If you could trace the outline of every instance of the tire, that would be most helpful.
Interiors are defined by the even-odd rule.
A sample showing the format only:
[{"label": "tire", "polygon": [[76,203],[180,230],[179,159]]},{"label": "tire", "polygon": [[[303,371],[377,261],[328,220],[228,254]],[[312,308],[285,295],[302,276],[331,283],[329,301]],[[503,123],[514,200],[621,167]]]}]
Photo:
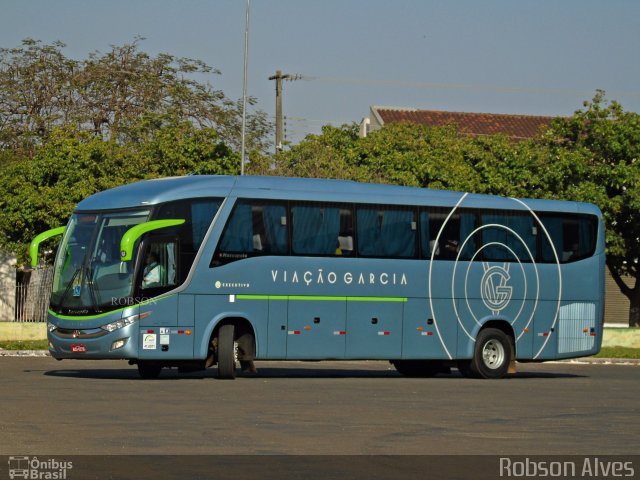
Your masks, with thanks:
[{"label": "tire", "polygon": [[137,366],[138,368],[138,372],[141,378],[146,379],[157,379],[159,376],[163,366],[154,363],[138,362]]},{"label": "tire", "polygon": [[493,328],[487,328],[481,331],[476,339],[473,358],[467,363],[463,361],[459,362],[458,367],[461,372],[464,376],[470,376],[474,378],[495,379],[503,378],[508,372],[509,366],[513,358],[513,346],[511,338],[501,330]]},{"label": "tire", "polygon": [[234,336],[235,332],[235,327],[231,324],[228,325],[223,325],[218,332],[218,352],[217,356],[218,370],[218,379],[236,379],[236,349]]},{"label": "tire", "polygon": [[436,361],[414,360],[393,360],[392,363],[398,372],[404,376],[425,378],[432,377],[440,373],[447,373],[446,369],[441,362]]}]

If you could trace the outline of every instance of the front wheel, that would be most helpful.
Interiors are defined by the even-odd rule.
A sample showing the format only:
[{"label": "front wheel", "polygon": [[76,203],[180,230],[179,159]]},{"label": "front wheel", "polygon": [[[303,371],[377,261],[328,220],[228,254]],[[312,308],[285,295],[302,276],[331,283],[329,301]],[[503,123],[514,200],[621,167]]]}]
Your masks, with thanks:
[{"label": "front wheel", "polygon": [[236,363],[237,353],[234,335],[235,335],[235,327],[231,324],[221,326],[218,334],[217,351],[218,375],[218,379],[236,379]]},{"label": "front wheel", "polygon": [[493,328],[488,328],[481,331],[476,339],[473,358],[469,361],[462,361],[458,363],[459,369],[464,376],[476,378],[495,379],[503,378],[508,372],[510,364],[513,358],[513,347],[511,338],[501,330]]}]

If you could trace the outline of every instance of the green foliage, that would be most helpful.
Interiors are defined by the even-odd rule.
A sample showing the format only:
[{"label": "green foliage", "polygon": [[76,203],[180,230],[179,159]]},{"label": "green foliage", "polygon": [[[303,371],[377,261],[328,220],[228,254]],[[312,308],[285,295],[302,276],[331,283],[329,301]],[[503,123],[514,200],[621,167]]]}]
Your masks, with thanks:
[{"label": "green foliage", "polygon": [[602,347],[601,351],[594,357],[599,358],[610,358],[633,359],[640,359],[640,348],[624,347],[614,346],[612,347]]},{"label": "green foliage", "polygon": [[279,175],[324,178],[350,179],[362,181],[463,190],[475,189],[478,185],[473,169],[464,160],[464,137],[458,136],[455,129],[428,128],[410,123],[395,123],[372,133],[365,138],[359,138],[357,125],[345,125],[338,127],[324,126],[321,135],[310,135],[289,150],[281,153],[275,157],[276,168],[273,172]]},{"label": "green foliage", "polygon": [[341,127],[323,126],[321,135],[309,135],[304,140],[287,151],[277,154],[274,159],[275,169],[262,173],[287,176],[321,178],[350,179],[359,179],[358,154],[355,148],[358,143],[358,130],[356,125],[345,125]]},{"label": "green foliage", "polygon": [[[602,209],[606,226],[607,264],[614,279],[622,291],[631,301],[630,325],[640,325],[640,269],[638,263],[640,256],[640,222],[637,215],[640,210],[640,114],[625,111],[617,102],[607,102],[603,92],[599,91],[591,102],[585,102],[583,110],[577,110],[572,117],[556,119],[542,141],[542,147],[548,150],[559,165],[548,165],[548,169],[542,172],[541,177],[546,183],[547,189],[565,198],[596,203]],[[634,279],[634,285],[630,286],[621,280],[624,275]]]},{"label": "green foliage", "polygon": [[22,350],[48,350],[48,342],[45,338],[45,340],[14,340],[0,341],[0,349],[17,351]]},{"label": "green foliage", "polygon": [[134,143],[123,145],[114,141],[103,141],[85,131],[79,131],[72,128],[54,129],[47,143],[37,151],[34,157],[5,166],[0,172],[0,231],[4,232],[0,240],[0,245],[17,254],[21,264],[26,262],[26,247],[33,237],[43,231],[65,224],[78,201],[94,193],[138,180],[160,177],[193,174],[238,174],[239,157],[225,145],[214,130],[207,128],[197,128],[187,121],[177,125],[159,130],[145,144]]},{"label": "green foliage", "polygon": [[[82,61],[65,57],[63,42],[46,44],[26,38],[18,48],[0,50],[0,233],[0,247],[17,253],[20,264],[25,262],[26,246],[37,233],[66,223],[75,205],[84,198],[96,192],[138,180],[158,177],[193,174],[238,174],[242,104],[228,98],[209,84],[198,80],[219,73],[201,61],[164,54],[152,56],[139,49],[140,39],[122,46],[114,46],[106,55],[95,51]],[[247,147],[253,170],[266,169],[270,162],[266,159],[267,135],[271,128],[265,113],[258,111],[247,115]],[[249,99],[249,105],[255,105],[255,99]]]}]

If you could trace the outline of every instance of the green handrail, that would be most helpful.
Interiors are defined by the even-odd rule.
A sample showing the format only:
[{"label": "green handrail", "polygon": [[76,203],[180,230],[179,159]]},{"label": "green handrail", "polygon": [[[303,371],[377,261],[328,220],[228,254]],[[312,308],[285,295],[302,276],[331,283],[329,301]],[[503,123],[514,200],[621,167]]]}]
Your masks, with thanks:
[{"label": "green handrail", "polygon": [[121,257],[121,261],[130,261],[132,258],[133,248],[136,240],[146,233],[155,230],[180,225],[186,222],[184,219],[166,219],[164,220],[155,220],[139,224],[126,231],[121,240],[120,247]]},{"label": "green handrail", "polygon": [[31,266],[36,267],[38,263],[38,251],[40,243],[50,238],[55,236],[62,235],[67,227],[64,226],[51,229],[41,233],[34,238],[30,244],[29,248],[29,252],[31,259]]}]

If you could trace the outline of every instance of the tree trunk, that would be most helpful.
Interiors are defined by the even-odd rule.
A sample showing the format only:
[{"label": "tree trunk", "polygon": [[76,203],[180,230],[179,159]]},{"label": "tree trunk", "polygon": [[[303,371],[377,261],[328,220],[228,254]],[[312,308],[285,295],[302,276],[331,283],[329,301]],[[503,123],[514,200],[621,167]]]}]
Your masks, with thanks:
[{"label": "tree trunk", "polygon": [[640,327],[640,288],[634,288],[632,294],[629,298],[630,302],[629,319],[629,327]]}]

